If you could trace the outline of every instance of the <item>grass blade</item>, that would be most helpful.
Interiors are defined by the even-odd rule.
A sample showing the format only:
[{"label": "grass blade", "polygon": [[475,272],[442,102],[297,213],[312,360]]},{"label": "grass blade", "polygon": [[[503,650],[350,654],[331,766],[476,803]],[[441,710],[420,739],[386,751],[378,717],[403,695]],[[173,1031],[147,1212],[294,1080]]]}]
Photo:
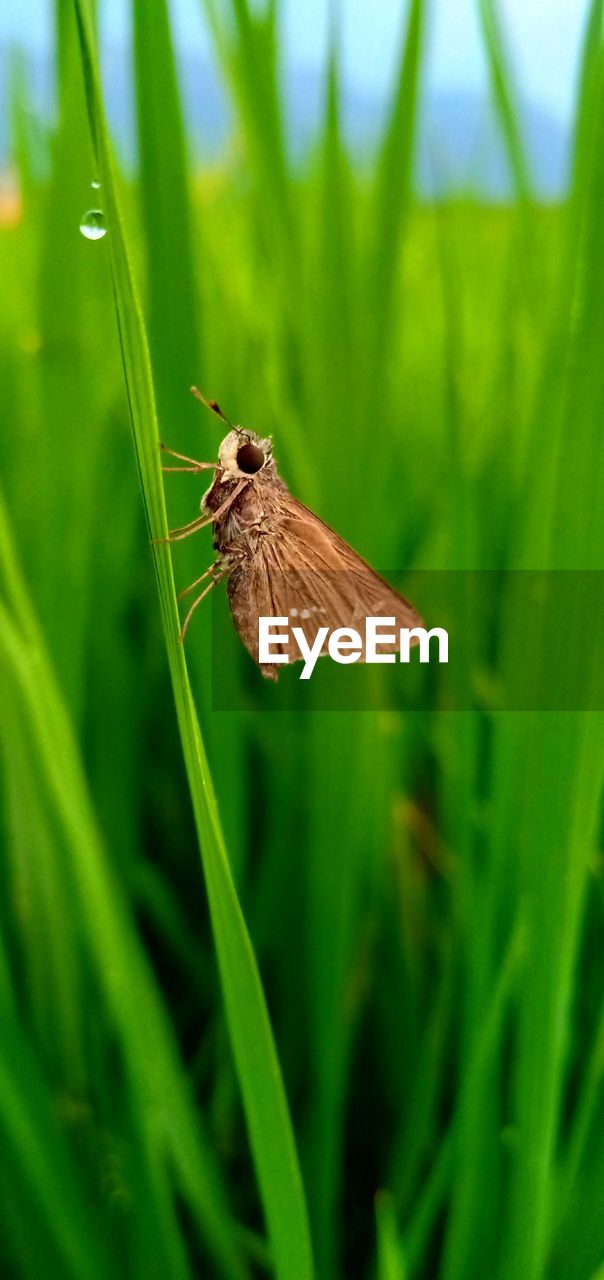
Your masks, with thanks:
[{"label": "grass blade", "polygon": [[[138,1140],[156,1164],[168,1152],[186,1196],[194,1204],[207,1242],[221,1268],[236,1280],[242,1275],[232,1240],[233,1232],[221,1195],[211,1153],[204,1143],[188,1094],[168,1027],[145,958],[108,870],[70,723],[26,595],[13,552],[8,521],[0,505],[0,580],[7,598],[0,606],[0,659],[13,692],[17,714],[3,719],[2,730],[11,739],[27,734],[31,771],[40,797],[45,796],[65,850],[64,893],[72,895],[71,915],[87,933],[89,957],[99,978],[103,998],[117,1031],[129,1081]],[[157,1218],[159,1241],[173,1267],[181,1246],[170,1219],[169,1198],[158,1186],[149,1189]],[[173,1274],[185,1274],[181,1265]]]},{"label": "grass blade", "polygon": [[79,1186],[77,1175],[62,1137],[51,1100],[17,1021],[5,1008],[0,1015],[0,1027],[3,1049],[0,1059],[0,1137],[3,1167],[3,1199],[9,1218],[8,1236],[14,1233],[15,1274],[38,1274],[76,1280],[85,1275],[92,1280],[109,1280],[113,1272],[100,1233],[95,1230]]},{"label": "grass blade", "polygon": [[380,388],[382,370],[386,363],[388,337],[393,331],[392,317],[397,279],[396,265],[400,260],[400,251],[409,214],[416,138],[416,121],[425,27],[425,0],[412,0],[401,56],[397,87],[378,162],[375,184],[371,252],[369,271],[374,321],[367,361],[368,386],[365,395],[376,417],[375,398]]},{"label": "grass blade", "polygon": [[[276,1274],[283,1280],[307,1280],[312,1273],[311,1248],[303,1189],[288,1109],[266,1005],[252,947],[235,890],[222,834],[213,787],[192,695],[183,648],[178,643],[179,622],[170,555],[166,547],[153,548],[170,673],[201,850],[227,1016],[255,1164],[272,1247]],[[159,457],[155,402],[145,331],[129,261],[119,208],[88,10],[82,0],[75,0],[88,105],[99,171],[105,193],[110,260],[135,450],[149,530],[152,537],[165,536],[167,526]]]},{"label": "grass blade", "polygon": [[532,193],[532,183],[518,116],[511,89],[512,79],[505,55],[503,42],[495,7],[495,0],[479,0],[479,9],[486,52],[488,60],[494,104],[500,123],[516,194],[524,201],[530,201]]},{"label": "grass blade", "polygon": [[159,420],[167,433],[187,412],[196,425],[199,420],[198,406],[184,395],[198,376],[197,367],[200,358],[191,208],[184,129],[166,0],[154,0],[146,5],[132,4],[140,175],[140,208],[146,255],[148,331]]},{"label": "grass blade", "polygon": [[376,1198],[377,1245],[378,1261],[378,1280],[407,1280],[408,1273],[405,1263],[402,1249],[398,1238],[396,1216],[391,1198],[385,1193],[380,1193]]}]

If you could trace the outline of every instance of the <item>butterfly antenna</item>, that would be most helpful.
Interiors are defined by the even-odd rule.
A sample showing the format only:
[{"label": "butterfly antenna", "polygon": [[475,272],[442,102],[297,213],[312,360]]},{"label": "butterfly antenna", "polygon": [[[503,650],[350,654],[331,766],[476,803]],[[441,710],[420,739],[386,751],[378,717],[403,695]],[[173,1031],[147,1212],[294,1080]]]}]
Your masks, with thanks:
[{"label": "butterfly antenna", "polygon": [[239,430],[225,415],[216,401],[206,399],[196,386],[190,388],[192,394],[208,409],[214,413],[232,430]]}]

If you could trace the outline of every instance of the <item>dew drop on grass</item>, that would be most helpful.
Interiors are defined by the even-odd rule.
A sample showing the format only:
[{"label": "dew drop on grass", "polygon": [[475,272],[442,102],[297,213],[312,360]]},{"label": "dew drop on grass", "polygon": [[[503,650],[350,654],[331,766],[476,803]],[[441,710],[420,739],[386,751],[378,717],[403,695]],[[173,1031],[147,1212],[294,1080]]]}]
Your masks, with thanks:
[{"label": "dew drop on grass", "polygon": [[101,185],[100,181],[96,180],[93,180],[90,184],[91,188],[95,190],[96,190],[100,189]]},{"label": "dew drop on grass", "polygon": [[82,217],[80,223],[80,232],[86,239],[94,241],[104,237],[106,233],[105,219],[103,211],[98,209],[87,210]]}]

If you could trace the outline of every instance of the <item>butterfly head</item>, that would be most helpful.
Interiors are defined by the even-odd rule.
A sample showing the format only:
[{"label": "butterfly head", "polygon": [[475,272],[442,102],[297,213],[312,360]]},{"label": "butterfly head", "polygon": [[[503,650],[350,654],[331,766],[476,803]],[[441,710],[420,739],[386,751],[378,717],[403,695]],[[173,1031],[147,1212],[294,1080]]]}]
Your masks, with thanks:
[{"label": "butterfly head", "polygon": [[219,448],[219,464],[224,476],[240,479],[258,474],[272,462],[272,438],[260,438],[254,431],[234,427],[223,440]]}]

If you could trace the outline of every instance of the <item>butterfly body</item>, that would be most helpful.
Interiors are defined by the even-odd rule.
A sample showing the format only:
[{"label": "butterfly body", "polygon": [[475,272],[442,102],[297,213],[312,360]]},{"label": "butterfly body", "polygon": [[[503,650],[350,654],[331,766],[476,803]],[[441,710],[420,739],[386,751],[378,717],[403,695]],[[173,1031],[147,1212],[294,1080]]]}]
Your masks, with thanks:
[{"label": "butterfly body", "polygon": [[[260,617],[292,619],[312,644],[320,626],[332,630],[363,628],[367,617],[392,617],[397,628],[422,627],[422,617],[327,525],[293,497],[278,474],[272,454],[272,441],[251,431],[233,427],[221,443],[213,483],[201,499],[201,517],[173,535],[184,537],[211,522],[217,561],[199,580],[210,576],[211,581],[189,611],[181,634],[183,638],[193,611],[213,585],[226,576],[229,605],[238,635],[265,676],[277,680],[280,664],[259,661],[259,621]],[[273,653],[286,655],[288,663],[305,659],[295,641],[286,647],[276,644]],[[196,464],[183,470],[200,469],[215,464]],[[319,652],[328,652],[327,639]]]}]

